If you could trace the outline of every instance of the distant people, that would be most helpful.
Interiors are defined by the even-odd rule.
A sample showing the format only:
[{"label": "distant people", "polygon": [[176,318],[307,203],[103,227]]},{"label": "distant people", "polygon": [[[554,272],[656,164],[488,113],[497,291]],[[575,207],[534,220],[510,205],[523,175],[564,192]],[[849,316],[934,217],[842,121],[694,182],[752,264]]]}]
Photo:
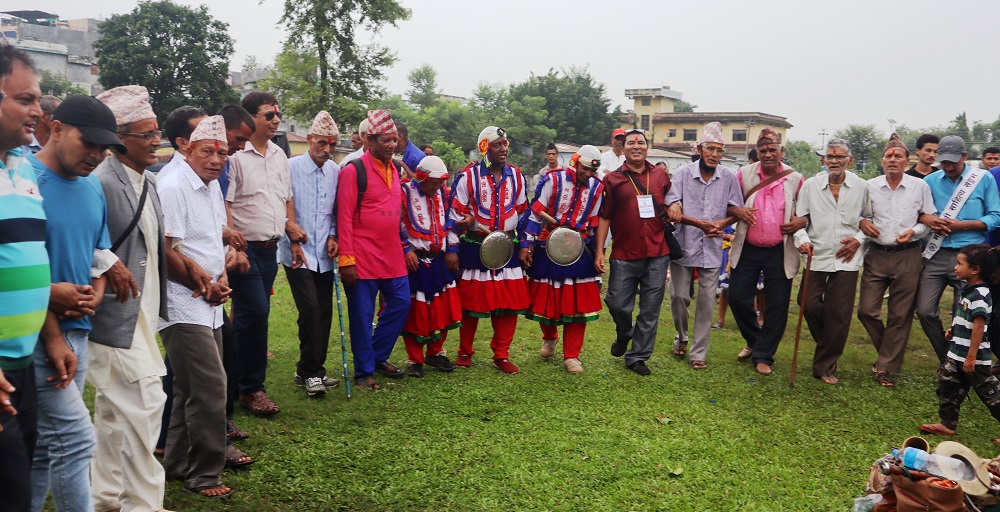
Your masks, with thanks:
[{"label": "distant people", "polygon": [[[652,372],[645,362],[652,356],[656,339],[660,311],[665,291],[670,249],[667,243],[665,227],[667,223],[664,200],[671,186],[670,175],[647,160],[648,147],[644,132],[634,129],[625,134],[624,153],[626,161],[617,171],[606,174],[604,181],[605,192],[598,225],[595,267],[600,274],[606,270],[604,249],[609,230],[614,232],[615,242],[612,246],[609,281],[605,301],[616,326],[616,338],[610,348],[612,356],[625,358],[624,362],[628,369],[644,377]],[[638,293],[640,310],[633,324],[633,311]]]},{"label": "distant people", "polygon": [[34,154],[41,150],[48,141],[51,133],[51,117],[56,108],[62,103],[60,99],[50,95],[45,95],[40,98],[39,102],[42,112],[42,116],[38,117],[35,123],[31,142],[23,147],[27,150],[25,154],[29,153]]},{"label": "distant people", "polygon": [[327,375],[325,364],[333,316],[333,295],[334,287],[333,258],[337,256],[336,219],[334,210],[340,167],[331,159],[339,137],[338,127],[329,113],[324,110],[316,115],[307,135],[308,153],[289,159],[292,191],[295,201],[296,217],[306,234],[306,241],[299,244],[303,258],[297,260],[291,249],[291,241],[286,233],[279,242],[278,257],[284,269],[298,314],[299,357],[293,381],[298,385],[303,385],[308,396],[319,396],[326,393],[326,388],[336,386],[340,381]]},{"label": "distant people", "polygon": [[601,165],[598,170],[597,178],[602,181],[607,173],[618,169],[625,163],[624,146],[626,131],[621,128],[616,128],[613,132],[611,138],[611,149],[603,153],[601,159]]},{"label": "distant people", "polygon": [[543,177],[552,172],[561,168],[559,161],[559,154],[557,146],[551,142],[546,145],[545,158],[546,164],[540,169],[534,177],[530,180],[529,187],[530,194],[534,194],[535,189]]},{"label": "distant people", "polygon": [[924,178],[931,190],[938,216],[925,215],[920,219],[934,231],[923,252],[923,266],[916,303],[916,313],[921,325],[941,363],[945,363],[949,348],[940,317],[940,299],[946,287],[960,288],[963,282],[955,273],[957,256],[961,247],[985,242],[988,231],[1000,228],[1000,195],[996,182],[989,172],[973,168],[966,161],[968,155],[965,142],[961,137],[950,135],[939,140],[937,159],[942,169]]},{"label": "distant people", "polygon": [[368,144],[368,139],[369,123],[367,118],[359,122],[359,130],[354,133],[358,133],[360,145],[354,145],[354,138],[352,134],[352,146],[355,150],[351,153],[345,156],[340,162],[344,165],[341,167],[346,167],[346,164],[360,157],[369,149]]},{"label": "distant people", "polygon": [[282,117],[276,98],[268,92],[254,91],[243,97],[241,106],[254,117],[255,130],[246,149],[235,153],[230,160],[230,184],[226,196],[232,228],[241,233],[247,241],[246,253],[251,267],[247,272],[231,271],[229,277],[235,304],[233,321],[239,357],[239,402],[253,414],[267,417],[277,413],[281,410],[266,393],[267,349],[271,291],[277,271],[277,248],[279,239],[286,233],[291,241],[290,250],[294,261],[304,261],[304,256],[300,244],[308,241],[308,236],[297,223],[290,179],[290,171],[285,153],[272,140]]},{"label": "distant people", "polygon": [[[986,148],[982,151],[980,168],[987,170],[991,170],[1000,166],[1000,147],[992,146]],[[999,169],[997,173],[1000,173]]]},{"label": "distant people", "polygon": [[[753,219],[753,212],[744,208],[742,193],[734,171],[720,164],[725,149],[721,123],[714,122],[704,125],[699,146],[700,159],[679,168],[671,177],[671,187],[665,198],[670,220],[679,226],[677,237],[684,255],[669,262],[671,278],[669,286],[671,312],[678,337],[674,340],[673,353],[679,356],[687,355],[691,368],[697,370],[706,369],[710,330],[715,310],[715,294],[722,264],[722,236],[725,229],[737,220],[737,213],[750,223]],[[692,345],[688,352],[689,330],[689,307],[692,297],[691,291],[696,271],[698,279],[698,289]]]},{"label": "distant people", "polygon": [[[599,149],[591,145],[584,145],[572,158],[567,168],[550,172],[542,178],[525,222],[525,239],[520,243],[519,257],[529,277],[528,286],[531,305],[525,317],[539,322],[542,334],[542,346],[539,353],[542,358],[549,358],[554,355],[559,336],[558,327],[563,326],[563,365],[570,374],[580,374],[584,372],[580,357],[588,322],[596,320],[601,309],[600,288],[600,277],[594,265],[595,235],[603,194],[603,185],[594,177],[602,159]],[[577,261],[565,266],[553,262],[546,251],[554,229],[560,226],[579,232],[587,248]],[[542,211],[559,224],[553,225],[540,215]]]},{"label": "distant people", "polygon": [[452,372],[456,366],[447,356],[444,347],[449,331],[461,325],[462,309],[454,275],[445,265],[445,254],[448,248],[458,246],[458,236],[450,229],[452,222],[449,218],[448,194],[444,186],[448,176],[447,167],[438,156],[425,156],[416,168],[415,179],[401,185],[403,210],[401,228],[404,255],[410,286],[410,308],[402,333],[408,357],[407,376],[423,378],[425,364],[444,372]]},{"label": "distant people", "polygon": [[800,253],[812,256],[805,296],[800,299],[803,314],[816,345],[812,368],[812,375],[826,384],[839,384],[836,374],[839,359],[843,352],[850,330],[859,271],[863,263],[865,234],[859,228],[859,219],[872,216],[867,183],[849,170],[854,160],[849,143],[842,139],[830,139],[827,143],[823,160],[828,172],[809,178],[800,189],[795,215],[808,219],[808,225],[794,234],[794,242]]},{"label": "distant people", "polygon": [[937,160],[940,140],[936,135],[930,134],[923,134],[916,140],[916,150],[917,162],[906,171],[906,174],[921,179],[940,169],[933,165]]},{"label": "distant people", "polygon": [[[784,149],[774,129],[767,127],[762,130],[755,144],[761,161],[741,167],[737,175],[747,207],[755,210],[755,218],[752,223],[740,221],[729,257],[732,267],[729,292],[730,308],[747,345],[736,357],[740,360],[752,360],[758,374],[771,375],[774,356],[786,328],[793,277],[797,274],[800,262],[799,253],[793,242],[793,234],[806,226],[806,219],[795,216],[793,210],[803,182],[803,176],[783,163]],[[759,324],[754,305],[757,285],[762,273],[766,300],[763,312],[764,322]]]},{"label": "distant people", "polygon": [[461,237],[458,247],[449,247],[445,262],[450,270],[460,274],[458,289],[463,311],[459,351],[455,362],[458,367],[469,368],[472,364],[475,338],[480,318],[491,318],[492,336],[490,347],[493,353],[493,365],[506,374],[516,374],[520,369],[509,360],[509,349],[514,337],[518,316],[529,308],[529,296],[520,260],[514,256],[500,269],[494,270],[487,268],[480,257],[481,244],[488,232],[503,231],[514,240],[520,217],[528,209],[526,181],[518,168],[507,163],[509,141],[504,129],[488,125],[478,136],[477,148],[482,156],[482,160],[470,164],[456,176],[452,185],[450,218],[454,222],[453,229]]},{"label": "distant people", "polygon": [[[858,317],[871,339],[877,352],[877,359],[873,366],[875,381],[886,387],[896,386],[891,374],[900,372],[913,320],[922,264],[920,254],[920,240],[929,232],[929,228],[918,221],[922,214],[936,215],[937,211],[927,182],[906,174],[905,169],[909,159],[908,150],[898,135],[893,133],[883,151],[882,164],[885,174],[869,180],[868,188],[872,213],[860,221],[859,227],[870,238],[865,255],[858,302]],[[886,290],[889,294],[886,319],[883,324],[881,311]]]},{"label": "distant people", "polygon": [[403,122],[397,122],[396,125],[398,136],[398,144],[396,153],[409,169],[416,169],[422,158],[427,155],[408,139],[408,128]]},{"label": "distant people", "polygon": [[757,148],[751,148],[747,154],[748,162],[750,164],[751,164],[759,162]]},{"label": "distant people", "polygon": [[[162,205],[167,252],[181,252],[208,274],[211,280],[206,286],[191,279],[189,270],[168,258],[168,319],[161,319],[159,326],[161,338],[174,372],[174,398],[163,466],[168,480],[180,480],[184,489],[207,498],[227,497],[234,491],[221,483],[221,474],[226,462],[226,375],[222,360],[223,341],[222,336],[223,315],[222,306],[232,294],[225,269],[226,249],[222,234],[227,223],[225,207],[217,179],[229,154],[223,116],[211,116],[203,119],[192,133],[187,147],[186,164],[158,182],[158,193]],[[236,309],[248,308],[244,301]]]},{"label": "distant people", "polygon": [[[389,378],[402,378],[405,372],[388,360],[405,324],[410,305],[410,291],[405,260],[400,242],[401,196],[399,172],[392,159],[398,139],[394,122],[389,110],[373,110],[368,112],[367,143],[369,149],[358,162],[347,163],[340,172],[337,190],[337,234],[340,275],[347,296],[350,325],[350,340],[354,359],[355,383],[360,389],[377,390],[379,386],[373,375],[377,372]],[[380,291],[386,308],[380,313],[377,325],[373,330],[372,323],[377,307],[376,296]],[[359,183],[366,183],[363,193],[359,188]],[[358,173],[365,173],[359,180]]]},{"label": "distant people", "polygon": [[184,162],[191,134],[200,121],[207,116],[207,112],[200,107],[182,106],[170,112],[164,122],[163,129],[166,137],[174,151],[170,159],[160,170],[157,174],[159,178],[167,175],[180,164]]},{"label": "distant people", "polygon": [[351,133],[350,143],[353,150],[358,150],[362,148],[364,144],[361,136],[360,132],[356,130]]},{"label": "distant people", "polygon": [[426,156],[434,156],[434,150],[432,146],[428,144],[423,145],[419,146],[419,148],[425,155]]},{"label": "distant people", "polygon": [[655,166],[669,173],[669,168],[666,162],[662,161],[655,163]]},{"label": "distant people", "polygon": [[[46,215],[46,245],[51,263],[53,282],[67,281],[79,285],[92,285],[99,306],[107,287],[105,273],[118,258],[109,250],[112,246],[107,229],[107,212],[103,190],[99,180],[90,174],[104,159],[109,147],[114,146],[119,154],[127,151],[117,135],[115,116],[103,103],[90,96],[75,95],[67,98],[54,113],[50,140],[40,152],[27,157],[35,169]],[[91,318],[62,318],[52,331],[48,322],[35,352],[34,371],[38,390],[39,436],[32,467],[33,509],[40,510],[50,490],[57,510],[92,511],[94,506],[91,496],[90,467],[95,440],[90,413],[83,400],[83,388],[89,366],[88,341],[92,327]],[[77,356],[77,370],[72,382],[64,382],[49,360],[59,360],[58,351],[67,347]]]},{"label": "distant people", "polygon": [[90,367],[87,378],[94,387],[94,422],[96,441],[92,470],[92,495],[96,510],[135,509],[157,511],[163,508],[165,473],[154,453],[166,397],[160,380],[166,373],[156,336],[159,317],[169,318],[167,304],[167,268],[164,227],[156,180],[146,169],[157,162],[155,152],[159,148],[161,133],[145,87],[131,85],[110,89],[96,97],[113,111],[126,152],[115,150],[93,171],[103,188],[108,214],[108,233],[113,244],[112,249],[135,280],[135,291],[119,286],[116,300],[106,300],[93,318],[89,349]]}]

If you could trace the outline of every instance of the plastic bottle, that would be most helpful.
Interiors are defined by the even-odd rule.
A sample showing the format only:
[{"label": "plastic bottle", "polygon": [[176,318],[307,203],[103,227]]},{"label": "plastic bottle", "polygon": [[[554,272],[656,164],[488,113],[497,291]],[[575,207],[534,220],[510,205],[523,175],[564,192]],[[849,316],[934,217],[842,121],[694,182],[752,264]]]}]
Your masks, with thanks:
[{"label": "plastic bottle", "polygon": [[909,469],[926,472],[934,475],[962,480],[971,480],[975,476],[970,466],[960,459],[932,454],[914,447],[908,447],[903,450],[893,449],[892,453],[893,457],[902,462],[903,466]]}]

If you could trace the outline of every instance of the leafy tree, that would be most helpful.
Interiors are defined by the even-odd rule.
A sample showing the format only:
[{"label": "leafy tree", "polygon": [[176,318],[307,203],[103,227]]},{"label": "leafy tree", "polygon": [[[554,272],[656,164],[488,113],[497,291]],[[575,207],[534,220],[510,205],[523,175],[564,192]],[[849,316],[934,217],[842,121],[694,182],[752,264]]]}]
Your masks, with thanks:
[{"label": "leafy tree", "polygon": [[550,69],[546,75],[532,75],[526,82],[510,85],[508,98],[526,102],[528,97],[541,97],[544,101],[541,107],[549,114],[545,124],[555,130],[554,139],[582,143],[600,143],[606,140],[609,134],[618,124],[616,118],[620,111],[609,112],[612,101],[608,98],[605,85],[596,81],[586,68],[571,67],[567,70],[557,71]]},{"label": "leafy tree", "polygon": [[506,129],[511,145],[508,160],[515,165],[531,167],[542,158],[534,158],[535,153],[542,155],[545,144],[554,140],[556,136],[556,130],[549,127],[551,120],[549,113],[544,107],[547,98],[536,96],[526,96],[515,99],[509,89],[499,84],[480,84],[473,96],[470,106],[475,127],[467,136],[470,140],[470,146],[475,147],[475,139],[481,130],[487,126],[497,126]]},{"label": "leafy tree", "polygon": [[684,100],[677,100],[674,104],[674,112],[685,113],[695,112],[695,109],[699,107],[694,104],[688,102]]},{"label": "leafy tree", "polygon": [[43,95],[50,95],[59,98],[64,98],[69,95],[78,94],[90,94],[88,91],[75,85],[63,75],[45,70],[41,70],[40,84],[40,88]]},{"label": "leafy tree", "polygon": [[227,83],[230,56],[233,52],[233,40],[228,34],[228,25],[211,17],[206,6],[191,8],[173,3],[167,0],[155,1],[148,0],[141,3],[129,13],[114,15],[99,25],[101,36],[93,45],[101,65],[100,82],[105,89],[132,84],[143,85],[149,90],[152,106],[161,119],[177,107],[188,104],[200,106],[209,111],[215,111],[225,104],[237,102],[240,98]]},{"label": "leafy tree", "polygon": [[410,88],[407,93],[409,101],[413,104],[418,106],[422,109],[430,107],[436,104],[440,95],[438,90],[437,73],[429,64],[425,64],[413,70],[408,75],[408,80],[410,84]]},{"label": "leafy tree", "polygon": [[431,144],[435,154],[441,158],[449,170],[453,172],[461,171],[468,162],[467,154],[459,146],[445,141],[439,140]]},{"label": "leafy tree", "polygon": [[[376,43],[362,44],[356,37],[356,30],[362,30],[376,36],[384,26],[395,26],[398,22],[409,18],[411,12],[395,0],[313,0],[309,1],[285,0],[283,17],[278,22],[288,29],[289,36],[285,44],[285,53],[294,52],[301,57],[305,54],[315,55],[315,66],[308,66],[300,73],[314,73],[313,112],[318,105],[330,111],[335,119],[353,119],[364,104],[383,95],[383,89],[380,84],[384,78],[384,70],[396,60],[395,55],[386,48]],[[299,90],[296,84],[274,85],[280,81],[294,81],[299,77],[286,74],[288,67],[278,66],[278,73],[270,83],[275,90]],[[283,97],[282,101],[286,103],[292,99]]]},{"label": "leafy tree", "polygon": [[950,124],[947,129],[947,133],[951,135],[957,135],[963,138],[967,142],[971,140],[971,132],[969,127],[966,113],[962,112]]},{"label": "leafy tree", "polygon": [[881,153],[888,139],[872,124],[864,125],[856,125],[852,124],[835,132],[833,137],[843,139],[850,144],[855,161],[856,168],[861,176],[876,176],[881,168]]},{"label": "leafy tree", "polygon": [[262,69],[262,68],[255,55],[247,55],[244,59],[242,65],[242,71],[247,72],[253,72],[258,71]]},{"label": "leafy tree", "polygon": [[814,148],[808,142],[802,141],[791,141],[785,145],[785,162],[807,177],[812,177],[822,171],[822,163]]}]

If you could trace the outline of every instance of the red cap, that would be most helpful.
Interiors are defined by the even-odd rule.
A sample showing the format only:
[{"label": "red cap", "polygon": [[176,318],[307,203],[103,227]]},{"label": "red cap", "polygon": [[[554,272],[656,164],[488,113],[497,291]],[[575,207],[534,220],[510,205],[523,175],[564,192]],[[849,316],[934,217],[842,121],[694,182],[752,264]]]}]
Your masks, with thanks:
[{"label": "red cap", "polygon": [[625,130],[622,128],[618,128],[613,131],[612,136],[613,137],[621,136],[625,136],[626,134]]}]

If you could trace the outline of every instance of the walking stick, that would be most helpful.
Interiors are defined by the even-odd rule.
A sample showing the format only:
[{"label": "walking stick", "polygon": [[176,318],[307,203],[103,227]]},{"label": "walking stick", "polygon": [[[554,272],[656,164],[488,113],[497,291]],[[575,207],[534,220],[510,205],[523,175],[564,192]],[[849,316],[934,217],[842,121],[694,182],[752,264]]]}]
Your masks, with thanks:
[{"label": "walking stick", "polygon": [[335,290],[337,301],[337,306],[340,329],[340,334],[342,353],[343,371],[346,393],[349,401],[351,398],[350,380],[347,361],[347,353],[344,326],[342,307],[339,283],[339,269],[335,260],[333,266]]},{"label": "walking stick", "polygon": [[795,377],[796,375],[797,359],[803,319],[804,309],[804,305],[808,288],[808,282],[812,258],[812,254],[807,254],[807,260],[800,289],[801,293],[800,310],[798,316],[798,321],[796,331],[791,372],[790,377],[790,387],[794,388]]}]

